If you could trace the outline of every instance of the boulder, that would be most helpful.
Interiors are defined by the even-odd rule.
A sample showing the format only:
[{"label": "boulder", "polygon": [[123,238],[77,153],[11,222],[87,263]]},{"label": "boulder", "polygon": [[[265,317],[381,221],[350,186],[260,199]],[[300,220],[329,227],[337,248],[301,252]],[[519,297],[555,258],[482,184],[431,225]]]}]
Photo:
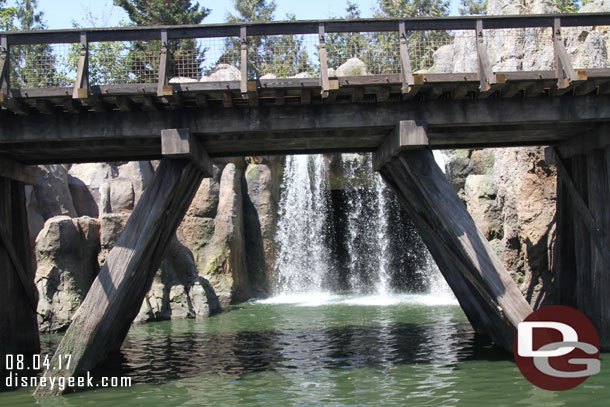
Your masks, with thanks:
[{"label": "boulder", "polygon": [[199,274],[209,280],[218,296],[222,307],[249,299],[251,294],[249,279],[246,266],[243,217],[242,172],[232,162],[224,167],[220,181],[218,206],[216,216],[214,220],[214,232],[209,242],[198,254],[198,270]]},{"label": "boulder", "polygon": [[222,63],[216,66],[207,77],[203,76],[200,81],[204,82],[209,81],[236,81],[241,79],[241,73],[239,69],[231,65]]},{"label": "boulder", "polygon": [[36,175],[34,189],[34,194],[38,203],[37,207],[40,215],[45,220],[55,216],[59,216],[63,215],[77,218],[77,214],[68,185],[68,171],[64,165],[41,165],[36,168]]},{"label": "boulder", "polygon": [[260,79],[276,79],[277,77],[277,75],[270,73],[268,73],[264,75],[259,78]]},{"label": "boulder", "polygon": [[97,258],[100,247],[99,224],[95,219],[88,217],[71,218],[67,216],[58,216],[48,219],[36,240],[36,248],[37,270],[35,280],[40,296],[37,309],[39,324],[41,332],[52,332],[65,330],[68,326],[73,315],[80,305],[87,293],[99,270]]},{"label": "boulder", "polygon": [[358,58],[353,57],[347,60],[347,61],[337,68],[336,73],[336,77],[349,76],[359,76],[368,75],[368,72],[366,64]]}]

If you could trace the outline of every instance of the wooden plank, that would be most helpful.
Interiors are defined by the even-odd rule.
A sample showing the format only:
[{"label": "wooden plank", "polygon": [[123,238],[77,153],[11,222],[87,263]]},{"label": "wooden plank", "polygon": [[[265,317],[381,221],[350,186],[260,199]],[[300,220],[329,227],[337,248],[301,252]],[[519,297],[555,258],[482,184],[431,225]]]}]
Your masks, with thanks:
[{"label": "wooden plank", "polygon": [[128,112],[131,111],[136,110],[136,105],[132,100],[130,97],[122,95],[116,97],[116,104],[119,110]]},{"label": "wooden plank", "polygon": [[318,27],[319,43],[320,72],[320,77],[321,95],[323,99],[327,98],[329,94],[330,88],[328,73],[327,53],[326,49],[325,32],[325,27],[324,23],[320,23]]},{"label": "wooden plank", "polygon": [[307,105],[311,103],[311,91],[307,89],[302,89],[300,93],[300,98],[301,104]]},{"label": "wooden plank", "polygon": [[89,89],[89,68],[88,55],[89,57],[87,34],[86,32],[80,32],[80,53],[77,68],[77,73],[72,96],[75,99],[85,99],[88,97]]},{"label": "wooden plank", "polygon": [[77,114],[81,113],[82,105],[79,101],[69,98],[71,99],[64,99],[62,103],[63,108],[68,112],[73,114]]},{"label": "wooden plank", "polygon": [[[61,341],[51,361],[56,368],[59,355],[72,354],[72,363],[60,369],[44,371],[44,376],[48,379],[62,377],[67,378],[93,368],[111,352],[119,349],[151,285],[168,245],[191,202],[203,177],[199,167],[187,160],[175,160],[163,158],[152,180],[135,207],[126,225],[88,292]],[[63,389],[38,386],[35,393],[37,397],[62,394]]]},{"label": "wooden plank", "polygon": [[51,102],[49,100],[43,99],[39,99],[37,100],[36,101],[36,109],[43,114],[52,115],[57,113],[57,109],[55,105]]},{"label": "wooden plank", "polygon": [[378,86],[375,88],[376,100],[378,102],[385,102],[389,100],[390,94],[390,87],[388,86]]},{"label": "wooden plank", "polygon": [[360,87],[354,87],[353,89],[352,87],[352,92],[351,99],[352,103],[361,103],[364,97],[364,88]]},{"label": "wooden plank", "polygon": [[249,80],[246,85],[247,89],[247,96],[250,107],[251,106],[255,107],[259,105],[258,94],[257,90],[258,86],[258,82],[255,80]]},{"label": "wooden plank", "polygon": [[280,106],[285,104],[285,97],[286,95],[284,90],[281,90],[279,89],[275,91],[275,99],[274,104]]},{"label": "wooden plank", "polygon": [[24,102],[23,100],[10,97],[6,98],[0,96],[0,106],[2,106],[14,113],[21,116],[26,116],[31,114],[32,110],[29,105]]},{"label": "wooden plank", "polygon": [[405,25],[405,21],[399,21],[399,32],[401,69],[402,88],[401,89],[402,93],[405,94],[409,93],[410,89],[415,83],[412,71],[409,53],[408,52],[406,32]]},{"label": "wooden plank", "polygon": [[483,34],[483,21],[479,18],[476,22],[477,51],[480,85],[480,90],[485,91],[489,90],[491,85],[496,83],[495,77],[493,74]]},{"label": "wooden plank", "polygon": [[203,109],[207,108],[208,107],[208,103],[206,95],[202,93],[196,95],[196,103],[198,108]]},{"label": "wooden plank", "polygon": [[3,177],[29,185],[35,185],[35,168],[33,167],[27,166],[15,161],[9,159],[3,156],[0,160],[0,177]]},{"label": "wooden plank", "polygon": [[161,150],[164,157],[176,159],[186,159],[190,160],[198,166],[205,177],[211,177],[213,174],[213,165],[207,154],[203,149],[200,144],[191,133],[189,129],[165,129],[161,131]]},{"label": "wooden plank", "polygon": [[414,150],[400,151],[379,170],[386,183],[396,192],[402,205],[414,223],[444,277],[453,291],[475,331],[488,335],[498,345],[511,352],[518,324],[533,311],[525,299],[489,243],[477,227],[451,184],[436,163],[430,150],[423,148]]},{"label": "wooden plank", "polygon": [[222,94],[222,98],[223,106],[227,108],[232,108],[233,106],[232,94],[229,92],[223,92]]},{"label": "wooden plank", "polygon": [[151,96],[144,96],[142,99],[142,109],[145,111],[151,112],[155,112],[159,110],[155,102]]},{"label": "wooden plank", "polygon": [[583,96],[597,91],[597,84],[593,81],[587,81],[582,83],[578,86],[574,87],[574,96]]}]

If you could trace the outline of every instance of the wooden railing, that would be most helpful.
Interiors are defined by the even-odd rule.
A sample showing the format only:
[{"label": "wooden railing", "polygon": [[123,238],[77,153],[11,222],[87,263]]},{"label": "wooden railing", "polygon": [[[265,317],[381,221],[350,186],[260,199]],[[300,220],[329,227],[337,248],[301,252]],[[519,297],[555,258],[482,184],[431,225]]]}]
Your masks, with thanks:
[{"label": "wooden railing", "polygon": [[240,67],[241,75],[240,88],[243,98],[248,98],[249,84],[248,71],[248,37],[259,36],[317,34],[319,40],[317,45],[321,92],[323,98],[329,94],[332,84],[329,79],[326,43],[328,34],[341,33],[359,33],[394,32],[398,34],[398,43],[402,92],[407,93],[417,86],[407,45],[407,36],[418,31],[443,30],[471,30],[476,37],[480,90],[488,90],[497,80],[487,53],[483,30],[534,28],[551,28],[555,56],[555,67],[558,89],[567,88],[573,81],[583,80],[572,66],[561,33],[562,27],[590,26],[610,26],[610,13],[590,14],[501,16],[478,16],[431,18],[337,20],[312,21],[263,22],[205,25],[101,28],[18,32],[0,32],[0,102],[11,98],[11,46],[21,46],[47,44],[80,44],[76,74],[72,95],[73,99],[83,99],[88,97],[91,84],[89,80],[89,48],[91,43],[100,42],[135,41],[160,41],[161,45],[158,60],[157,96],[172,95],[173,89],[169,84],[169,65],[172,57],[168,51],[168,43],[173,40],[230,37],[240,40]]}]

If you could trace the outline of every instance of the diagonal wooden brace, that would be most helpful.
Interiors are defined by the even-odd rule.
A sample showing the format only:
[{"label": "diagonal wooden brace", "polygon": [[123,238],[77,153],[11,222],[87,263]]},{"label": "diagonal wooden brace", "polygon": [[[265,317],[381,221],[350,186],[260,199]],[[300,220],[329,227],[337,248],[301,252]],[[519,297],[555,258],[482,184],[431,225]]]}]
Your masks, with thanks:
[{"label": "diagonal wooden brace", "polygon": [[328,73],[328,67],[326,46],[325,37],[325,23],[319,23],[319,43],[320,65],[320,73],[321,95],[323,99],[328,98],[330,91],[330,85]]},{"label": "diagonal wooden brace", "polygon": [[169,70],[169,59],[170,59],[168,47],[168,37],[166,29],[161,29],[161,46],[159,68],[159,73],[157,87],[157,96],[173,96],[173,87],[169,83],[169,76],[168,78]]},{"label": "diagonal wooden brace", "polygon": [[[121,234],[75,315],[51,362],[53,366],[58,366],[58,355],[72,354],[72,362],[60,369],[44,371],[46,378],[71,377],[83,371],[91,369],[110,353],[120,348],[150,286],[164,256],[164,252],[188,208],[203,178],[211,176],[211,164],[206,154],[187,130],[171,129],[162,134],[165,155],[156,171],[152,181],[139,200]],[[57,395],[65,391],[48,386],[36,388],[35,396]]]},{"label": "diagonal wooden brace", "polygon": [[496,84],[496,78],[491,69],[491,65],[483,35],[483,21],[479,19],[476,22],[476,39],[478,62],[479,69],[480,87],[480,91],[489,91],[492,85]]},{"label": "diagonal wooden brace", "polygon": [[412,90],[415,83],[414,78],[412,71],[409,53],[408,50],[405,23],[404,21],[400,21],[399,24],[400,48],[401,72],[401,79],[402,85],[401,90],[403,94],[407,94]]},{"label": "diagonal wooden brace", "polygon": [[0,102],[4,101],[9,97],[10,91],[10,54],[9,49],[8,40],[7,36],[3,34],[4,35],[0,35]]},{"label": "diagonal wooden brace", "polygon": [[555,58],[555,70],[558,82],[557,83],[557,88],[562,89],[569,87],[571,83],[581,80],[586,80],[586,73],[582,72],[580,75],[575,72],[565,46],[561,33],[561,18],[554,18],[553,33],[553,39]]},{"label": "diagonal wooden brace", "polygon": [[86,99],[89,95],[89,71],[88,62],[89,54],[87,34],[86,32],[81,32],[80,37],[80,44],[81,48],[78,62],[76,79],[73,91],[73,99]]}]

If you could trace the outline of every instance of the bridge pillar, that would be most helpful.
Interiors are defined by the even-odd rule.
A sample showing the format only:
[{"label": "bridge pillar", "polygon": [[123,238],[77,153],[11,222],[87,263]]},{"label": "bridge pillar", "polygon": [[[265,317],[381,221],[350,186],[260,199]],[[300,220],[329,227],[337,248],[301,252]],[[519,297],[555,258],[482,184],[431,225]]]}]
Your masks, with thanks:
[{"label": "bridge pillar", "polygon": [[511,352],[517,324],[533,311],[484,236],[479,230],[447,178],[435,162],[432,152],[428,148],[426,124],[412,121],[401,121],[393,132],[379,148],[374,157],[375,168],[392,189],[418,229],[421,236],[476,332],[487,335],[497,344]]},{"label": "bridge pillar", "polygon": [[[0,370],[4,379],[5,354],[34,354],[40,351],[39,336],[36,311],[37,303],[37,291],[33,281],[35,272],[32,262],[32,252],[30,246],[25,194],[25,186],[24,182],[33,183],[33,171],[25,167],[9,163],[3,159],[0,163]],[[0,388],[4,386],[4,380],[1,381]]]},{"label": "bridge pillar", "polygon": [[547,159],[555,163],[558,171],[557,190],[556,241],[553,253],[554,297],[557,303],[574,307],[584,313],[592,322],[597,330],[602,350],[610,351],[610,162],[610,125],[599,126],[596,133],[570,139],[554,148],[547,149]]},{"label": "bridge pillar", "polygon": [[[168,245],[190,204],[203,178],[212,175],[212,165],[207,155],[186,129],[162,130],[162,151],[164,156],[155,172],[153,179],[136,205],[124,229],[77,312],[50,362],[52,367],[60,366],[59,359],[63,355],[72,355],[71,363],[58,370],[48,370],[43,373],[47,378],[70,377],[91,369],[111,352],[119,350],[150,286]],[[48,386],[36,388],[35,396],[58,395],[62,390]]]}]

